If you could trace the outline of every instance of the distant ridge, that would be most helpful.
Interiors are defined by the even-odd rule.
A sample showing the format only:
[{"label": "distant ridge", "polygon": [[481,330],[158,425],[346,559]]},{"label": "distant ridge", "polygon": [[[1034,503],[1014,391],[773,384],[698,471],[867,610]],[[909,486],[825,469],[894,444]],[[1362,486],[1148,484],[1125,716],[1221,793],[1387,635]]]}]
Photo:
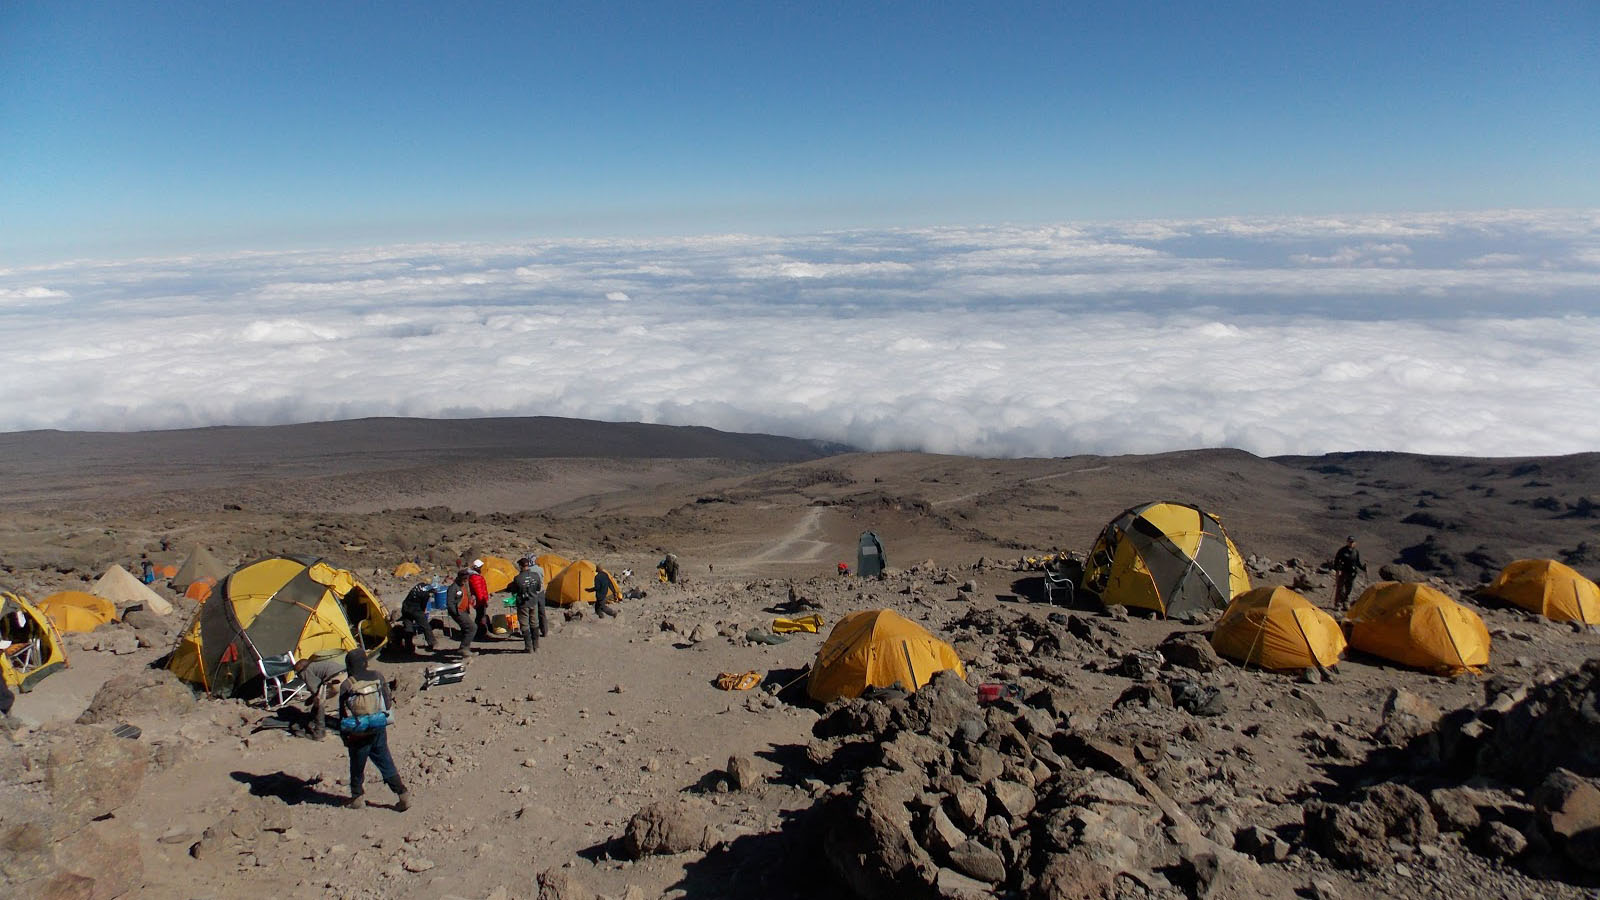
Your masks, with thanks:
[{"label": "distant ridge", "polygon": [[142,432],[73,432],[49,430],[0,434],[0,498],[37,491],[45,483],[66,478],[123,480],[188,473],[201,476],[208,470],[254,468],[262,475],[335,474],[380,468],[474,460],[542,458],[715,459],[771,464],[807,461],[851,450],[843,445],[771,435],[731,433],[705,427],[606,422],[554,417],[482,418],[449,420],[386,417],[272,426],[229,426]]}]

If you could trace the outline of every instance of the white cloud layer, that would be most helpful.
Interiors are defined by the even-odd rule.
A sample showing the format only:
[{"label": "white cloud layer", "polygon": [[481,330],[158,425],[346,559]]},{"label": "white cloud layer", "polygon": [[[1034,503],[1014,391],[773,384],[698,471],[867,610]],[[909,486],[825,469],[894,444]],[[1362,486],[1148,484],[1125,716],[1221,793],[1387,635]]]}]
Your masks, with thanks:
[{"label": "white cloud layer", "polygon": [[1477,214],[1172,221],[638,240],[574,240],[408,246],[352,251],[254,253],[0,269],[0,332],[7,348],[0,428],[122,430],[303,421],[372,416],[552,415],[707,426],[845,441],[860,447],[1006,456],[1141,452],[1226,445],[1266,454],[1378,449],[1477,455],[1550,454],[1600,449],[1600,424],[1593,407],[1600,331],[1600,211],[1495,212]]}]

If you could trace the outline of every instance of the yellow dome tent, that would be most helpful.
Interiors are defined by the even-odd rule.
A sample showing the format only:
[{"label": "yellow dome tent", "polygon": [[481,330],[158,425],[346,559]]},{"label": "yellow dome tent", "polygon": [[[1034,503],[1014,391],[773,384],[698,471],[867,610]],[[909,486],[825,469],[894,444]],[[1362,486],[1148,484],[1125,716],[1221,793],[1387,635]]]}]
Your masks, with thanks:
[{"label": "yellow dome tent", "polygon": [[78,591],[62,591],[42,599],[37,606],[49,618],[59,632],[89,632],[100,626],[117,620],[116,609],[110,601],[89,593]]},{"label": "yellow dome tent", "polygon": [[0,592],[0,639],[10,643],[0,651],[0,676],[8,686],[19,692],[30,692],[39,681],[68,664],[59,634],[49,617],[18,593]]},{"label": "yellow dome tent", "polygon": [[1591,625],[1600,624],[1600,586],[1570,567],[1554,560],[1544,559],[1524,559],[1512,562],[1501,571],[1484,593],[1556,621],[1578,622]]},{"label": "yellow dome tent", "polygon": [[393,569],[392,574],[394,577],[403,578],[422,574],[422,568],[413,562],[407,561],[398,565]]},{"label": "yellow dome tent", "polygon": [[1217,517],[1190,505],[1173,502],[1157,502],[1127,509],[1105,526],[1090,553],[1082,586],[1107,606],[1118,605],[1149,609],[1168,617],[1193,610],[1225,609],[1232,598],[1251,588],[1242,558]]},{"label": "yellow dome tent", "polygon": [[344,652],[360,646],[375,654],[385,643],[390,632],[386,613],[375,594],[358,581],[351,572],[313,558],[273,557],[238,568],[223,580],[183,634],[167,665],[175,674],[215,695],[228,695],[259,675],[258,659],[292,652],[296,659],[305,659],[319,652]]},{"label": "yellow dome tent", "polygon": [[928,682],[936,672],[950,669],[965,678],[961,661],[951,646],[935,637],[921,626],[889,610],[866,610],[845,615],[834,627],[820,649],[808,679],[807,692],[812,698],[822,702],[858,696],[870,686],[889,687],[897,683],[913,692]]},{"label": "yellow dome tent", "polygon": [[578,560],[562,568],[550,581],[546,588],[547,602],[561,606],[569,606],[581,602],[594,602],[595,596],[592,592],[597,567],[593,562],[586,560]]},{"label": "yellow dome tent", "polygon": [[482,566],[479,573],[484,577],[488,590],[492,593],[502,591],[506,589],[517,575],[519,570],[515,564],[509,560],[494,556],[481,556]]},{"label": "yellow dome tent", "polygon": [[1490,637],[1482,620],[1472,611],[1430,586],[1416,583],[1379,582],[1367,588],[1344,616],[1350,631],[1350,647],[1405,665],[1451,675],[1474,670],[1489,663]]},{"label": "yellow dome tent", "polygon": [[1335,666],[1346,647],[1346,640],[1336,620],[1298,593],[1286,586],[1255,588],[1234,598],[1220,620],[1210,642],[1218,654],[1244,664],[1277,670]]},{"label": "yellow dome tent", "polygon": [[570,561],[554,553],[546,553],[535,558],[534,563],[542,570],[545,582],[547,586],[552,582],[557,574],[568,565]]}]

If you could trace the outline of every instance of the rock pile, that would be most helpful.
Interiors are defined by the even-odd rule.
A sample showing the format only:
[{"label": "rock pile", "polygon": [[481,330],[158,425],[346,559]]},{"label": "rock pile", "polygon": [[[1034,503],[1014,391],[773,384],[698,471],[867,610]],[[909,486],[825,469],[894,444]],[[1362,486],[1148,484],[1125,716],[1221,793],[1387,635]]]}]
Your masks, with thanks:
[{"label": "rock pile", "polygon": [[1003,700],[981,708],[971,687],[947,671],[914,695],[894,694],[838,703],[814,726],[817,736],[805,753],[824,779],[836,781],[821,802],[823,854],[840,880],[859,898],[968,898],[1007,893],[1033,898],[1099,897],[1121,884],[1155,895],[1186,896],[1164,872],[1218,895],[1249,896],[1256,863],[1211,841],[1162,789],[1142,775],[1129,750],[1067,727],[1050,690],[1040,690],[1020,704]]}]

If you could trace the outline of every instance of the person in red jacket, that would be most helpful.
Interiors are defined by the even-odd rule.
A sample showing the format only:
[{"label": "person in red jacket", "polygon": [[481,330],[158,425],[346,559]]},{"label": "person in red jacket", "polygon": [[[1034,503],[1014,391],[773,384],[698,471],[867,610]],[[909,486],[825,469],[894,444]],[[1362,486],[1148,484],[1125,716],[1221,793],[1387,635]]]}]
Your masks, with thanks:
[{"label": "person in red jacket", "polygon": [[468,586],[471,593],[476,612],[476,621],[478,633],[486,635],[490,633],[490,623],[487,610],[488,606],[489,594],[486,581],[481,573],[482,559],[474,559],[469,573]]}]

